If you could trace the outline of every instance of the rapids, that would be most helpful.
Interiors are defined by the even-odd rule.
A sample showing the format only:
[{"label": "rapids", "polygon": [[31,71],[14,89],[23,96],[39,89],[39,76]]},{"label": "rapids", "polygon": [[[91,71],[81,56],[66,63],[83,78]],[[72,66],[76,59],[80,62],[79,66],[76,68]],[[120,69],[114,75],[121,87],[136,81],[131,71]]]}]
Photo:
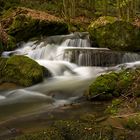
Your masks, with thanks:
[{"label": "rapids", "polygon": [[[128,68],[132,67],[136,67],[140,65],[140,55],[135,53],[113,52],[106,48],[98,48],[92,47],[89,38],[88,33],[75,33],[70,35],[54,36],[48,37],[41,40],[34,41],[30,41],[26,43],[22,43],[18,44],[18,49],[10,52],[5,52],[1,55],[4,57],[9,57],[12,55],[25,55],[36,61],[41,65],[45,66],[52,74],[52,77],[46,79],[45,76],[43,82],[28,88],[12,90],[13,91],[0,91],[0,107],[1,111],[6,112],[8,117],[10,113],[17,116],[22,114],[39,112],[51,108],[58,107],[58,106],[70,103],[82,96],[84,92],[86,92],[91,82],[96,79],[96,77],[107,72],[120,70],[123,67]],[[0,118],[4,120],[5,116],[0,114]]]}]

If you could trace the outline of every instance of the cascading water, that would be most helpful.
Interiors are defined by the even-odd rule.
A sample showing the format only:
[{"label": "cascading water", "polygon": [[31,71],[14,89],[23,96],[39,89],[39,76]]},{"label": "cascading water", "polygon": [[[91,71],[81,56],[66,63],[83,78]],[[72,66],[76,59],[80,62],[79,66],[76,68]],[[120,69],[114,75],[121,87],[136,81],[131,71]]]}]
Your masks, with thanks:
[{"label": "cascading water", "polygon": [[[59,36],[49,37],[40,41],[31,41],[27,43],[22,43],[19,48],[14,51],[8,52],[4,52],[3,55],[4,57],[8,57],[11,55],[25,55],[33,59],[39,63],[39,64],[44,66],[52,73],[53,77],[44,80],[44,82],[31,87],[9,91],[1,91],[0,100],[0,108],[10,105],[10,107],[21,103],[25,108],[21,111],[26,110],[34,103],[39,106],[32,107],[32,111],[30,110],[29,112],[33,112],[39,108],[39,111],[43,106],[43,109],[49,106],[56,106],[62,104],[68,103],[83,95],[83,94],[87,89],[92,80],[101,74],[105,73],[110,70],[117,70],[121,67],[115,65],[128,62],[138,61],[134,63],[129,63],[125,65],[129,67],[140,65],[140,55],[133,53],[134,54],[128,53],[123,53],[113,52],[106,48],[95,48],[91,47],[89,38],[87,33],[75,33],[69,35],[63,36]],[[113,67],[106,67],[108,66],[115,66]],[[25,107],[26,103],[27,107]]]}]

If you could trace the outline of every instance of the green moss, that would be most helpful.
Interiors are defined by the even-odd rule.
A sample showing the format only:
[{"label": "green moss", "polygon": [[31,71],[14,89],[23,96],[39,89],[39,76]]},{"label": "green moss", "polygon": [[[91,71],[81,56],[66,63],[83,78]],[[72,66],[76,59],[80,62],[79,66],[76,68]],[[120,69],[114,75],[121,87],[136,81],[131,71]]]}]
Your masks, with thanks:
[{"label": "green moss", "polygon": [[[56,127],[62,132],[65,139],[68,140],[81,140],[81,137],[84,140],[103,140],[103,139],[107,140],[111,140],[112,138],[112,129],[109,127],[104,127],[104,129],[103,129],[100,127],[98,127],[89,123],[85,123],[77,121],[58,121],[55,123],[55,127]],[[100,135],[100,133],[102,130],[102,135]]]},{"label": "green moss", "polygon": [[9,18],[7,17],[12,16],[13,11],[14,11],[18,8],[14,7],[10,7],[10,8],[4,11],[2,15],[3,20],[5,18]]},{"label": "green moss", "polygon": [[25,56],[12,56],[11,58],[7,59],[6,64],[3,68],[1,74],[1,80],[4,82],[11,82],[24,86],[30,86],[37,83],[42,81],[43,79],[43,75],[44,75],[42,67],[37,63],[31,59]]},{"label": "green moss", "polygon": [[113,93],[116,87],[116,81],[118,80],[118,76],[116,72],[115,74],[113,71],[113,73],[102,75],[97,78],[96,81],[91,84],[89,89],[89,93],[88,97],[91,99],[93,97],[97,95],[99,95],[97,98],[101,100],[107,99],[111,99],[113,97]]},{"label": "green moss", "polygon": [[116,92],[123,94],[121,93],[125,93],[126,89],[130,87],[129,86],[133,83],[133,77],[135,74],[135,72],[131,71],[126,71],[128,70],[124,71],[123,70],[120,74],[119,72],[119,80],[118,78],[116,89],[115,88]]},{"label": "green moss", "polygon": [[22,136],[15,138],[15,140],[64,140],[64,139],[60,131],[56,128],[52,127],[50,127],[46,128],[44,131],[39,132],[35,132],[30,134],[26,134]]},{"label": "green moss", "polygon": [[15,49],[16,47],[16,39],[14,37],[10,36],[8,36],[7,45],[7,46],[6,50],[10,51]]},{"label": "green moss", "polygon": [[140,114],[138,114],[134,116],[130,116],[127,121],[124,125],[125,128],[132,130],[140,130]]},{"label": "green moss", "polygon": [[[71,22],[67,23],[68,25],[68,30],[71,32],[82,32],[87,31],[87,25],[83,25],[79,23],[72,23]],[[85,28],[85,26],[86,26],[86,27]]]},{"label": "green moss", "polygon": [[110,99],[114,97],[118,97],[120,94],[124,94],[128,88],[133,82],[133,79],[135,72],[134,72],[130,70],[125,70],[119,73],[111,72],[111,73],[99,76],[94,82],[90,85],[88,94],[87,95],[89,99],[91,99],[96,96],[98,97],[95,99],[100,99],[104,100],[106,99]]},{"label": "green moss", "polygon": [[139,28],[135,26],[131,23],[124,21],[120,21],[115,19],[111,17],[112,18],[100,18],[96,20],[98,21],[93,22],[89,27],[89,32],[92,40],[94,40],[99,47],[107,47],[113,50],[131,51],[140,51],[140,40],[138,39],[140,35],[140,28]]},{"label": "green moss", "polygon": [[94,123],[96,119],[95,120],[95,115],[87,113],[88,114],[85,114],[81,116],[80,115],[80,119],[83,123],[84,122]]},{"label": "green moss", "polygon": [[31,38],[35,37],[44,36],[56,35],[60,34],[64,34],[68,33],[68,26],[64,22],[56,21],[50,21],[35,19],[30,18],[32,17],[28,17],[22,14],[17,16],[16,17],[13,21],[12,25],[10,26],[7,33],[16,38],[17,42],[22,41],[26,41]]},{"label": "green moss", "polygon": [[111,114],[112,115],[116,115],[118,113],[120,104],[122,103],[122,100],[118,99],[114,99],[112,102],[113,103],[109,106],[107,108],[105,112]]}]

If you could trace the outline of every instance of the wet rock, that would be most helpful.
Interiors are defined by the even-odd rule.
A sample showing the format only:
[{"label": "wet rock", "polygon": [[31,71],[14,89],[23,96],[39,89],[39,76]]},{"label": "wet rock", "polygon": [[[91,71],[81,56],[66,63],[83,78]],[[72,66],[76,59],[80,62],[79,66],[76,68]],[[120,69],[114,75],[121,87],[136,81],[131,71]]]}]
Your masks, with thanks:
[{"label": "wet rock", "polygon": [[44,76],[44,69],[38,63],[31,59],[25,56],[11,56],[13,57],[6,59],[8,58],[0,58],[0,65],[1,63],[0,72],[0,77],[1,83],[6,82],[16,83],[17,84],[23,86],[30,86],[37,83],[42,81]]},{"label": "wet rock", "polygon": [[20,88],[22,88],[16,84],[12,83],[0,83],[0,91],[4,91],[5,89],[8,90],[12,90]]},{"label": "wet rock", "polygon": [[[126,94],[131,93],[131,97],[132,96],[135,94],[135,90],[137,91],[139,84],[137,81],[139,76],[139,69],[135,69],[137,70],[124,70],[118,73],[112,72],[111,73],[99,76],[94,82],[90,85],[89,90],[86,94],[89,100],[90,99],[106,100],[111,99],[114,97],[118,97],[122,94]],[[136,88],[133,91],[134,86],[134,84]]]}]

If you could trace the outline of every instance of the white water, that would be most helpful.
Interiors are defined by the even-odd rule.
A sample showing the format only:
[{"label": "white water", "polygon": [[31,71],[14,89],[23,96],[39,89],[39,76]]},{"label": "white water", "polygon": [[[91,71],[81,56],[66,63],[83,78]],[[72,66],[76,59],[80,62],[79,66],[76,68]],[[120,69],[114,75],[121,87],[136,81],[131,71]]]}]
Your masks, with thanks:
[{"label": "white water", "polygon": [[[122,66],[127,67],[127,68],[140,66],[140,61],[135,60],[140,60],[140,56],[137,54],[133,54],[127,53],[122,55],[122,53],[116,56],[122,57],[119,61],[126,64],[121,64],[116,66],[110,67],[102,67],[104,62],[107,60],[102,57],[108,56],[109,49],[101,48],[91,48],[89,39],[87,34],[77,34],[71,35],[65,36],[59,36],[51,37],[45,40],[41,41],[35,41],[22,44],[17,50],[10,52],[3,52],[3,56],[7,57],[10,55],[25,55],[33,59],[39,63],[39,64],[44,66],[54,75],[50,78],[46,79],[41,83],[34,86],[23,89],[19,89],[11,91],[1,91],[0,100],[0,106],[11,104],[10,105],[18,104],[22,106],[24,104],[31,103],[29,104],[36,103],[45,104],[45,106],[51,105],[55,106],[64,104],[69,103],[79,97],[83,95],[86,91],[91,82],[98,76],[107,72],[112,71],[120,70]],[[115,61],[118,61],[114,55],[110,55],[110,60],[111,58],[113,62],[110,64],[115,64]],[[108,52],[105,55],[100,52]],[[71,63],[72,60],[75,63]],[[97,64],[98,66],[92,64]],[[130,62],[132,63],[125,63]]]}]

